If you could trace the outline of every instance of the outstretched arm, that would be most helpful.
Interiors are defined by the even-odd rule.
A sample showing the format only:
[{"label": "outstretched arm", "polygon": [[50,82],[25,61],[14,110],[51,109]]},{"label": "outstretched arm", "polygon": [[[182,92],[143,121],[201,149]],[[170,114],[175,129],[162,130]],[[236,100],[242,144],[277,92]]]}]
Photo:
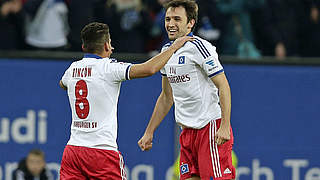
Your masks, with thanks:
[{"label": "outstretched arm", "polygon": [[215,141],[218,145],[220,145],[224,143],[230,139],[230,126],[231,106],[231,93],[228,81],[224,73],[221,73],[217,75],[211,78],[211,79],[219,91],[220,104],[221,108],[221,122],[220,127],[218,130],[216,134]]},{"label": "outstretched arm", "polygon": [[136,64],[131,67],[129,73],[130,79],[137,78],[147,77],[152,75],[159,71],[168,61],[172,55],[188,41],[190,41],[194,39],[193,37],[187,36],[177,38],[174,42],[168,49],[155,56],[149,60],[141,64]]},{"label": "outstretched arm", "polygon": [[160,124],[171,108],[173,104],[173,100],[172,91],[171,87],[168,81],[167,77],[163,77],[162,80],[162,91],[157,100],[152,116],[150,120],[143,136],[138,142],[138,144],[140,147],[142,151],[149,150],[153,147],[152,146],[153,135],[155,131]]}]

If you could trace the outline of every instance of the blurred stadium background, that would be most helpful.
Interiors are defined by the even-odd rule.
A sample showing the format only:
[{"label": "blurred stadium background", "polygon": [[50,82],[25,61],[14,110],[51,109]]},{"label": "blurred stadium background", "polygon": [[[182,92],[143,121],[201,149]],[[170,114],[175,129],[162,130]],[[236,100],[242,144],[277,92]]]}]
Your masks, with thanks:
[{"label": "blurred stadium background", "polygon": [[[232,108],[232,122],[235,138],[234,150],[238,158],[238,179],[245,180],[297,180],[301,179],[310,180],[320,179],[320,156],[319,131],[320,101],[319,97],[320,87],[320,61],[313,59],[300,59],[294,58],[280,62],[268,57],[259,61],[227,57],[220,57],[231,86],[233,103]],[[0,75],[1,102],[0,115],[0,179],[10,180],[12,170],[16,167],[16,163],[27,154],[30,149],[36,147],[44,150],[49,167],[58,179],[58,171],[63,149],[69,137],[69,128],[71,120],[71,116],[66,93],[58,87],[58,81],[73,59],[81,58],[81,53],[51,52],[1,52],[0,63],[1,70]],[[156,132],[153,149],[149,152],[141,152],[137,145],[137,141],[141,136],[152,112],[154,103],[161,90],[161,75],[157,74],[153,77],[123,82],[119,103],[119,133],[118,140],[119,148],[125,159],[129,180],[171,180],[170,168],[174,163],[177,152],[178,143],[176,137],[179,132],[175,124],[172,110]],[[146,60],[149,56],[141,54],[114,54],[113,57],[134,62],[138,59]]]}]

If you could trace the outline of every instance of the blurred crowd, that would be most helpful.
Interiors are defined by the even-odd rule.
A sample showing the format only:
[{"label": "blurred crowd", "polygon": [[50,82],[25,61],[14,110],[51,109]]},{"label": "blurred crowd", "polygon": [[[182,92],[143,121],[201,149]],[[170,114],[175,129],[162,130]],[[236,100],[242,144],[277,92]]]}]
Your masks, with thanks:
[{"label": "blurred crowd", "polygon": [[[80,30],[89,22],[96,21],[108,24],[110,28],[112,43],[115,48],[114,52],[135,53],[148,53],[158,51],[164,43],[168,42],[164,25],[164,19],[165,13],[162,6],[167,0],[0,0],[0,50],[44,50],[81,51]],[[274,56],[281,60],[288,56],[309,57],[320,57],[320,19],[319,15],[320,5],[320,0],[197,0],[199,7],[199,17],[195,34],[208,40],[216,46],[219,54],[236,56],[246,58],[258,58],[262,56]]]}]

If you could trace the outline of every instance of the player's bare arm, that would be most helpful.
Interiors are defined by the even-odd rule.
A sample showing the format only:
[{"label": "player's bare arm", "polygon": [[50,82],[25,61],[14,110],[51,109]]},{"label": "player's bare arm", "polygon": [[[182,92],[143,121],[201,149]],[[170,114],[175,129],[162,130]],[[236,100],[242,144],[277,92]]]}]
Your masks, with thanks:
[{"label": "player's bare arm", "polygon": [[173,104],[173,99],[172,90],[168,80],[167,77],[162,77],[162,91],[158,98],[152,115],[147,127],[143,136],[138,142],[138,144],[143,151],[152,149],[152,144],[153,134],[164,118],[170,110]]},{"label": "player's bare arm", "polygon": [[219,95],[221,110],[221,124],[216,134],[215,141],[218,145],[220,145],[224,143],[230,139],[230,126],[231,106],[231,93],[229,84],[227,79],[224,73],[223,72],[219,74],[211,78],[211,79],[219,91]]},{"label": "player's bare arm", "polygon": [[62,89],[67,90],[67,87],[63,84],[61,80],[59,81],[59,85]]},{"label": "player's bare arm", "polygon": [[155,56],[149,60],[144,63],[140,64],[133,65],[130,69],[130,74],[129,72],[130,79],[137,78],[147,77],[152,75],[159,71],[167,62],[173,54],[175,52],[180,48],[188,41],[192,41],[194,38],[189,36],[185,36],[175,40],[173,44],[166,50]]}]

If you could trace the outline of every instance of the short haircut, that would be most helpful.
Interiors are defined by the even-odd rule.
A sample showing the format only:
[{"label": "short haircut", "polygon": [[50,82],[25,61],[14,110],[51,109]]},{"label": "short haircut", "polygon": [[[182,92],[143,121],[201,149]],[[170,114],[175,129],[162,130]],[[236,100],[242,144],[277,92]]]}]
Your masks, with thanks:
[{"label": "short haircut", "polygon": [[44,160],[45,158],[45,153],[39,149],[34,149],[30,150],[30,152],[28,154],[28,156],[32,154],[32,155],[41,156]]},{"label": "short haircut", "polygon": [[83,50],[88,53],[101,53],[103,50],[105,42],[108,42],[110,37],[108,25],[103,23],[94,22],[87,25],[82,29],[81,34],[81,38],[84,49]]},{"label": "short haircut", "polygon": [[195,27],[198,20],[198,7],[197,3],[193,0],[171,0],[164,4],[164,7],[166,11],[171,7],[173,8],[180,7],[180,6],[184,8],[186,12],[187,18],[187,22],[189,22],[193,19],[195,20],[195,24],[192,28],[191,31],[193,31]]}]

